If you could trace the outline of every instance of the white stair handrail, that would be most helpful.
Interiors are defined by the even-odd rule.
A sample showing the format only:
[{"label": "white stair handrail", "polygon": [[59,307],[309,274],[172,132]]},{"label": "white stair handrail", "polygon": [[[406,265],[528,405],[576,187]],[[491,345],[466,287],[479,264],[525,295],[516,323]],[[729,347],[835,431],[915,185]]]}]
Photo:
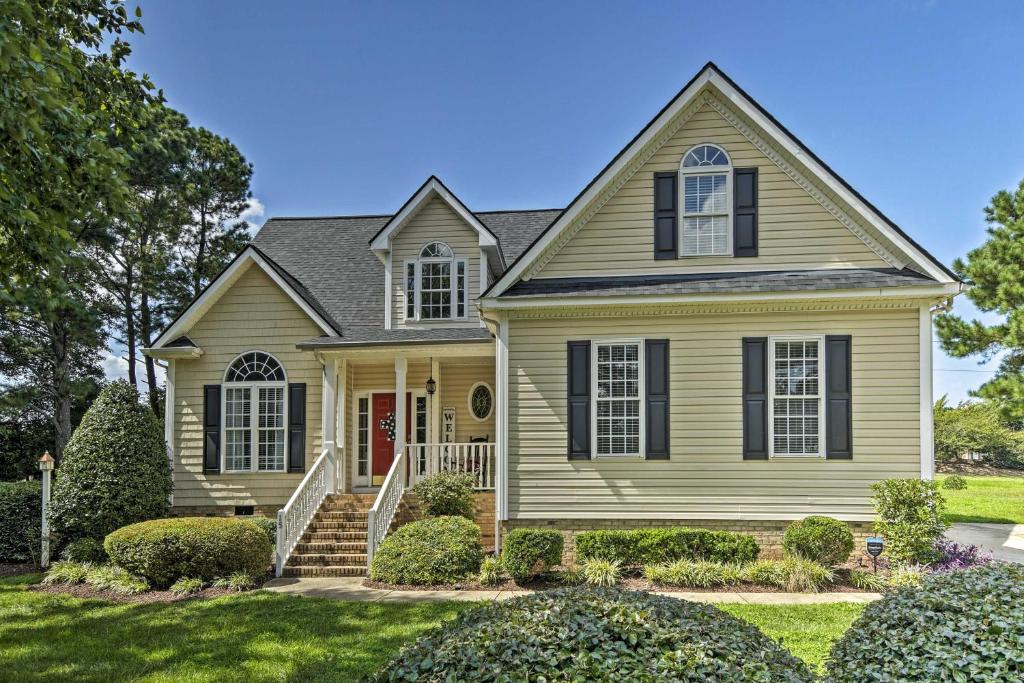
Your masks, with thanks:
[{"label": "white stair handrail", "polygon": [[367,567],[371,563],[376,549],[387,533],[390,527],[405,490],[406,458],[406,449],[399,450],[391,466],[372,507],[368,512],[367,529]]},{"label": "white stair handrail", "polygon": [[275,553],[275,576],[282,576],[285,564],[326,497],[333,490],[335,473],[334,462],[328,450],[324,450],[307,472],[287,503],[277,514],[276,548]]}]

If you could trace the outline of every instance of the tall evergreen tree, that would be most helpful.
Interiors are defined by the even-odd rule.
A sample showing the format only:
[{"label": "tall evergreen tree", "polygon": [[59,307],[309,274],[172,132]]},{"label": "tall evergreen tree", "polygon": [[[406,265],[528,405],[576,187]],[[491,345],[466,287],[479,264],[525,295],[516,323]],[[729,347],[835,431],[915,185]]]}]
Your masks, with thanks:
[{"label": "tall evergreen tree", "polygon": [[954,271],[971,286],[966,295],[980,311],[1001,314],[1002,321],[989,326],[978,320],[965,320],[951,312],[936,316],[936,327],[943,350],[954,357],[978,357],[985,362],[999,354],[1003,354],[997,374],[973,393],[977,396],[996,402],[1006,419],[1018,425],[1024,424],[1024,179],[1014,191],[1002,190],[995,195],[985,210],[988,239],[983,245],[969,252],[966,261],[958,258],[954,263]]}]

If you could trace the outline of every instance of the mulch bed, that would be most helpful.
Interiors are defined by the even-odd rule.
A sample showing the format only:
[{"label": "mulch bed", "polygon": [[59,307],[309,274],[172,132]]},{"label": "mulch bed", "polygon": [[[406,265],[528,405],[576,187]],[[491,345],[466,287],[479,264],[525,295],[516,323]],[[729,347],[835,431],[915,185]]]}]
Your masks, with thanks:
[{"label": "mulch bed", "polygon": [[967,461],[960,461],[956,462],[945,462],[937,464],[936,469],[937,472],[947,474],[957,474],[969,476],[994,476],[1017,477],[1024,477],[1024,470],[1020,470],[994,467],[980,463]]},{"label": "mulch bed", "polygon": [[28,587],[33,592],[67,595],[78,598],[89,598],[103,600],[109,602],[131,604],[166,603],[180,602],[199,599],[210,599],[238,593],[227,589],[217,588],[208,588],[196,593],[188,595],[176,595],[170,591],[149,591],[134,595],[126,595],[107,590],[98,589],[86,584],[55,584],[51,585],[38,584]]},{"label": "mulch bed", "polygon": [[0,578],[12,577],[39,571],[35,566],[29,563],[27,564],[18,564],[0,563]]}]

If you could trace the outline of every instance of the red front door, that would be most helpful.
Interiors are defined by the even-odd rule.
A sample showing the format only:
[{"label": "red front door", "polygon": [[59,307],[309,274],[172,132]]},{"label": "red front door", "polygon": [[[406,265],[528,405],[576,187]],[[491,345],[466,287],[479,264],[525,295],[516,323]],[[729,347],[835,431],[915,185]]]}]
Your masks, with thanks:
[{"label": "red front door", "polygon": [[[380,486],[383,482],[389,470],[394,459],[394,439],[396,400],[394,393],[374,393],[372,399],[371,419],[372,431],[371,485]],[[409,439],[411,417],[410,406],[410,394],[406,394],[406,443]]]}]

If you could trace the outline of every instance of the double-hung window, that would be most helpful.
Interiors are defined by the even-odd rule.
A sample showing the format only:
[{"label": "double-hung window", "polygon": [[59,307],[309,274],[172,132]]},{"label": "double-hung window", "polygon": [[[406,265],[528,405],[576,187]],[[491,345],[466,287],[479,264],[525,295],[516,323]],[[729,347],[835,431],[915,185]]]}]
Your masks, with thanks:
[{"label": "double-hung window", "polygon": [[823,455],[824,431],[823,379],[824,375],[823,337],[770,337],[769,342],[769,365],[771,372],[769,385],[771,414],[769,419],[771,456],[819,456]]},{"label": "double-hung window", "polygon": [[642,408],[643,386],[643,340],[597,340],[592,343],[593,416],[593,438],[598,456],[643,456],[644,417]]},{"label": "double-hung window", "polygon": [[467,260],[455,257],[450,247],[442,242],[432,242],[423,247],[417,260],[405,262],[406,306],[406,320],[449,320],[466,318],[468,278],[467,277]]},{"label": "double-hung window", "polygon": [[251,351],[243,354],[233,361],[225,375],[223,389],[224,441],[224,457],[223,470],[227,472],[278,472],[286,470],[286,377],[283,367],[274,357],[259,351]]},{"label": "double-hung window", "polygon": [[732,211],[731,162],[725,151],[715,145],[703,144],[690,149],[684,156],[681,165],[682,225],[681,255],[688,256],[731,255],[731,215]]}]

